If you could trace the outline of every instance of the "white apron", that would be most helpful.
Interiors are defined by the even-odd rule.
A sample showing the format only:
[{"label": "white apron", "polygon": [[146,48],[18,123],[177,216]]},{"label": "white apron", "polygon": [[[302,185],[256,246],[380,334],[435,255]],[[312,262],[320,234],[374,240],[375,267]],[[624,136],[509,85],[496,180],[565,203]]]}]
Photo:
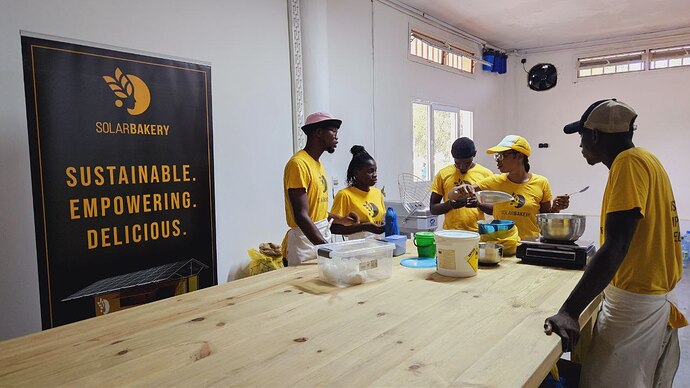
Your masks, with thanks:
[{"label": "white apron", "polygon": [[[289,230],[287,234],[287,256],[288,266],[294,266],[299,265],[305,261],[317,258],[316,251],[313,245],[298,226]],[[330,240],[331,235],[330,230],[331,223],[326,219],[314,223],[315,225],[326,241]]]},{"label": "white apron", "polygon": [[609,285],[604,291],[604,296],[597,319],[590,350],[584,355],[580,383],[580,387],[671,387],[680,360],[680,352],[677,329],[672,329],[668,324],[671,303],[676,305],[673,292],[663,295],[649,295],[633,293]]}]

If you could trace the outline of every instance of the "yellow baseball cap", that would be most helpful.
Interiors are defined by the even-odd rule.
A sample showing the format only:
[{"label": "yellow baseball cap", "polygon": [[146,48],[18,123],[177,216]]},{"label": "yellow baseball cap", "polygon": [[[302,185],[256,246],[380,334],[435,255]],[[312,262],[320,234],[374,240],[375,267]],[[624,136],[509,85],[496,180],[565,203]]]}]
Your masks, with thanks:
[{"label": "yellow baseball cap", "polygon": [[488,149],[487,152],[489,154],[499,153],[510,150],[514,150],[523,154],[529,157],[531,154],[531,149],[530,145],[525,138],[515,135],[508,135],[497,145]]}]

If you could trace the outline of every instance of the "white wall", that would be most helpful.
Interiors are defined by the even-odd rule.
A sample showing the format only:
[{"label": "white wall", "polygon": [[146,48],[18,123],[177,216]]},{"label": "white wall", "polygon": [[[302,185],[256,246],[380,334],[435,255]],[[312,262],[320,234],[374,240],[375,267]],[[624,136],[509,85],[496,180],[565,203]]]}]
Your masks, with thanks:
[{"label": "white wall", "polygon": [[212,80],[218,264],[218,278],[222,283],[248,261],[246,250],[264,241],[280,242],[286,229],[282,193],[282,168],[292,152],[290,78],[286,0],[173,2],[160,0],[111,2],[102,0],[90,1],[66,0],[58,2],[31,0],[0,0],[0,86],[0,217],[0,340],[40,330],[40,318],[36,255],[20,39],[19,30],[23,30],[208,62],[212,64]]},{"label": "white wall", "polygon": [[335,192],[346,186],[345,180],[346,170],[351,157],[349,150],[353,144],[362,144],[373,154],[373,144],[367,141],[373,131],[372,106],[371,17],[371,1],[361,0],[354,1],[338,0],[300,0],[302,20],[302,43],[304,70],[304,86],[305,114],[325,110],[344,121],[338,134],[339,144],[334,154],[324,153],[320,159],[325,167],[330,179],[331,203]]},{"label": "white wall", "polygon": [[375,85],[376,155],[380,170],[385,171],[380,174],[380,184],[387,187],[391,198],[398,198],[397,177],[401,172],[412,172],[412,120],[411,103],[415,98],[457,107],[474,112],[474,138],[478,151],[477,161],[495,171],[495,162],[482,151],[498,142],[504,136],[506,98],[512,85],[507,76],[478,70],[474,77],[468,77],[416,62],[408,59],[408,28],[410,24],[437,36],[444,36],[443,32],[422,24],[385,5],[374,2],[374,67]]},{"label": "white wall", "polygon": [[[388,199],[399,199],[397,176],[403,172],[412,172],[412,100],[421,99],[474,111],[474,135],[478,149],[483,150],[495,144],[504,136],[504,111],[509,110],[506,99],[512,95],[513,84],[508,76],[480,71],[472,78],[408,60],[408,27],[411,23],[429,33],[449,39],[461,39],[408,16],[376,1],[366,0],[328,0],[325,4],[307,0],[302,3],[303,34],[316,32],[328,36],[325,43],[321,37],[303,36],[303,53],[305,66],[322,66],[319,70],[306,68],[304,73],[306,114],[317,109],[326,109],[343,120],[339,136],[339,146],[334,154],[324,154],[321,158],[330,177],[338,180],[338,185],[333,187],[334,192],[345,187],[346,170],[352,156],[349,151],[353,144],[364,145],[377,161],[379,182],[378,187],[385,187]],[[476,160],[494,170],[496,163],[481,151]],[[323,82],[329,85],[329,95],[324,95]],[[327,23],[311,18],[322,18],[325,11]],[[314,84],[314,78],[319,78],[319,84]]]},{"label": "white wall", "polygon": [[[631,105],[639,115],[637,120],[638,130],[634,137],[634,143],[649,150],[659,158],[667,171],[672,183],[683,230],[690,229],[690,155],[690,114],[688,94],[690,87],[690,69],[669,69],[603,76],[577,80],[574,76],[576,59],[597,52],[619,52],[623,49],[619,47],[600,47],[549,53],[526,55],[526,69],[540,62],[553,63],[558,70],[559,80],[555,88],[542,92],[536,92],[529,89],[526,83],[526,75],[519,60],[515,60],[511,69],[514,82],[514,95],[512,99],[515,108],[508,122],[514,123],[507,130],[525,136],[532,146],[533,154],[530,160],[534,172],[547,176],[556,195],[575,191],[587,185],[591,186],[589,190],[572,198],[570,212],[588,215],[588,225],[584,237],[598,242],[599,216],[601,201],[608,171],[602,163],[591,168],[580,155],[579,136],[563,134],[562,129],[565,124],[579,119],[586,108],[595,101],[606,98],[617,98]],[[625,45],[643,48],[665,47],[663,42],[634,42]],[[537,143],[549,142],[550,148],[538,150]],[[690,42],[690,37],[685,37],[681,42]]]}]

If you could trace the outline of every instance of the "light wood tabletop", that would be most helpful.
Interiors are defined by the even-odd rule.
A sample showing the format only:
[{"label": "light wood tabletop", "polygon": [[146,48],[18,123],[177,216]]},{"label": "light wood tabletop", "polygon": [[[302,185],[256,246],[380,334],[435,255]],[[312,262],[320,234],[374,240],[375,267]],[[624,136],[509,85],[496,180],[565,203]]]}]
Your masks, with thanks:
[{"label": "light wood tabletop", "polygon": [[[413,269],[400,266],[398,260],[409,255],[394,258],[392,278],[340,289],[319,281],[316,263],[282,269],[22,337],[0,342],[0,387],[19,386],[235,386],[498,386],[502,387],[537,386],[560,356],[560,338],[543,334],[544,319],[556,312],[583,273],[578,271],[521,264],[517,258],[507,258],[494,267],[480,266],[478,275],[470,278],[451,278],[438,275],[434,269]],[[585,322],[596,309],[590,307],[580,321]],[[408,252],[414,252],[414,246],[408,243]]]}]

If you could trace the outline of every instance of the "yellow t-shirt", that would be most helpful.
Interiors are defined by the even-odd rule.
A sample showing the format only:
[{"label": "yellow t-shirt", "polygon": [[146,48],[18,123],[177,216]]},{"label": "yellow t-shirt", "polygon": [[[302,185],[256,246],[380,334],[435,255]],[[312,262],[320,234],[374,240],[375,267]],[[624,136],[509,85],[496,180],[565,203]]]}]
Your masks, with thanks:
[{"label": "yellow t-shirt", "polygon": [[294,213],[288,195],[288,189],[302,188],[306,189],[310,219],[315,222],[328,218],[328,179],[324,168],[322,164],[314,159],[304,150],[299,150],[287,163],[284,170],[284,193],[286,220],[289,227],[296,227]]},{"label": "yellow t-shirt", "polygon": [[[444,202],[448,200],[448,193],[456,186],[463,184],[474,184],[483,179],[494,174],[490,170],[476,163],[475,166],[470,169],[463,175],[455,165],[450,165],[440,170],[436,175],[431,186],[431,191],[443,197]],[[446,229],[454,229],[474,231],[478,231],[477,220],[484,220],[484,214],[477,208],[464,208],[453,209],[445,214],[443,228]]]},{"label": "yellow t-shirt", "polygon": [[495,174],[476,183],[481,190],[490,190],[506,192],[514,197],[513,201],[494,205],[493,215],[495,219],[508,220],[514,221],[517,227],[520,239],[525,239],[537,237],[541,234],[536,221],[536,216],[539,212],[541,203],[553,200],[549,182],[545,177],[532,173],[530,178],[527,182],[521,183],[515,183],[509,180],[506,174]]},{"label": "yellow t-shirt", "polygon": [[[611,282],[613,286],[635,293],[660,295],[671,291],[682,277],[681,234],[675,201],[670,181],[665,170],[656,157],[644,149],[636,147],[622,152],[615,159],[611,167],[602,203],[600,237],[601,245],[605,240],[606,214],[638,208],[642,216],[631,242],[626,256],[618,269]],[[688,325],[688,321],[676,306],[672,306],[669,323],[672,328],[679,328]]]},{"label": "yellow t-shirt", "polygon": [[604,244],[606,214],[638,208],[642,216],[631,242],[627,255],[612,280],[613,286],[632,292],[646,294],[663,294],[671,291],[682,276],[681,235],[676,207],[671,185],[665,170],[656,157],[647,151],[638,147],[621,152],[615,159],[611,167],[602,203],[600,241]]},{"label": "yellow t-shirt", "polygon": [[368,222],[382,224],[385,213],[385,207],[383,199],[383,195],[380,189],[373,187],[367,192],[361,190],[353,186],[350,186],[339,191],[335,196],[333,205],[331,209],[331,213],[341,216],[345,216],[350,212],[355,212],[360,218],[360,222]]}]

